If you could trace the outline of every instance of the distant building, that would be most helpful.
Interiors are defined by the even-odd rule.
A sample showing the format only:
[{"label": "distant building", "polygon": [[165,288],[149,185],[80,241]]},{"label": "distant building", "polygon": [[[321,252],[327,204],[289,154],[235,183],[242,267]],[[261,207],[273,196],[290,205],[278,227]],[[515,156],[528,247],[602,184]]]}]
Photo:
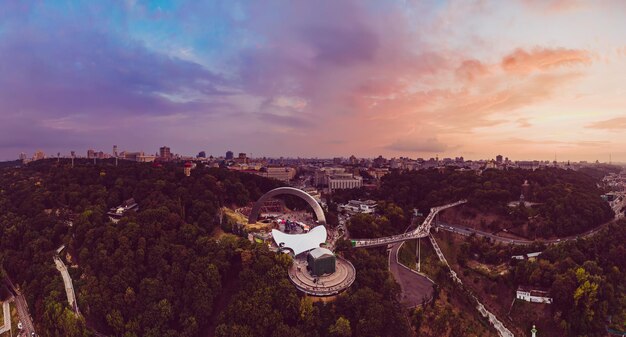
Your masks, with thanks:
[{"label": "distant building", "polygon": [[46,157],[45,153],[41,150],[37,150],[34,155],[33,158],[33,160],[41,160],[46,158]]},{"label": "distant building", "polygon": [[92,149],[88,149],[90,150],[87,150],[87,157],[88,159],[92,159],[96,157],[96,151]]},{"label": "distant building", "polygon": [[237,158],[236,158],[233,160],[237,163],[243,164],[247,164],[248,163],[248,159],[246,153],[239,153]]},{"label": "distant building", "polygon": [[263,176],[269,178],[271,178],[282,181],[287,182],[291,180],[295,177],[296,172],[295,168],[289,167],[266,167],[258,171],[257,175]]},{"label": "distant building", "polygon": [[22,152],[21,154],[20,152],[19,159],[19,160],[24,161],[28,160],[27,159],[27,157],[26,153]]},{"label": "distant building", "polygon": [[377,205],[376,201],[370,200],[363,201],[357,200],[350,200],[347,204],[343,204],[338,206],[338,210],[344,210],[353,213],[357,213],[370,214],[375,212]]},{"label": "distant building", "polygon": [[163,160],[170,160],[171,158],[171,151],[169,147],[165,146],[159,148],[159,157]]},{"label": "distant building", "polygon": [[496,157],[496,161],[498,164],[502,164],[503,162],[503,156],[501,155],[497,155]]},{"label": "distant building", "polygon": [[488,161],[485,165],[485,169],[493,169],[497,168],[497,165],[495,161],[493,160]]},{"label": "distant building", "polygon": [[199,158],[206,158],[206,152],[204,151],[200,151],[197,156]]},{"label": "distant building", "polygon": [[157,157],[153,155],[145,155],[144,152],[123,152],[122,154],[121,152],[121,157],[127,160],[129,160],[137,162],[153,162],[155,161]]},{"label": "distant building", "polygon": [[194,166],[195,165],[190,162],[186,162],[184,165],[184,172],[185,176],[189,177],[191,173],[191,171]]},{"label": "distant building", "polygon": [[340,174],[331,175],[328,179],[328,187],[331,193],[333,190],[344,189],[348,189],[359,188],[363,186],[363,179],[359,176],[355,176],[351,173],[344,173]]},{"label": "distant building", "polygon": [[336,174],[345,173],[345,168],[337,167],[325,167],[318,169],[315,171],[314,178],[314,185],[317,186],[328,186],[329,177]]},{"label": "distant building", "polygon": [[118,149],[117,145],[113,145],[113,150],[112,154],[114,157],[118,157]]},{"label": "distant building", "polygon": [[374,159],[373,163],[375,167],[380,167],[386,164],[387,164],[387,160],[380,155],[378,157]]},{"label": "distant building", "polygon": [[234,155],[232,151],[227,151],[225,155],[225,159],[228,160],[232,160],[234,157]]},{"label": "distant building", "polygon": [[325,248],[318,247],[310,251],[307,255],[307,263],[308,261],[307,269],[309,269],[311,275],[320,276],[326,274],[333,274],[336,270],[336,258],[334,254],[329,249]]},{"label": "distant building", "polygon": [[138,205],[133,198],[132,198],[125,201],[120,205],[116,207],[111,208],[107,214],[112,222],[116,223],[129,211],[138,211],[139,208]]},{"label": "distant building", "polygon": [[553,298],[549,296],[549,291],[540,289],[535,289],[528,287],[524,287],[520,286],[517,290],[516,295],[516,299],[522,300],[533,303],[545,303],[550,304],[553,302]]}]

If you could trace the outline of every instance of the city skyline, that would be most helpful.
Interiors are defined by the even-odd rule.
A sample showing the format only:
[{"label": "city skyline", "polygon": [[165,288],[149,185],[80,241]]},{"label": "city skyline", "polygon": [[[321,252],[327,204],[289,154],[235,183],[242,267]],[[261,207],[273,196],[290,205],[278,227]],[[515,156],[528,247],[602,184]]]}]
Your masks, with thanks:
[{"label": "city skyline", "polygon": [[8,1],[0,15],[0,160],[14,160],[22,152],[32,155],[38,148],[49,154],[109,150],[114,143],[127,150],[154,153],[165,143],[176,153],[222,155],[229,149],[262,157],[378,157],[442,158],[462,155],[468,159],[489,159],[501,154],[515,160],[573,160],[626,162],[626,94],[622,78],[626,78],[625,5],[622,1],[587,2],[518,0],[509,2],[489,1],[340,1],[306,3],[214,1],[209,4],[170,1],[82,2]]},{"label": "city skyline", "polygon": [[[474,161],[479,162],[493,161],[500,163],[505,161],[513,163],[518,162],[527,162],[531,161],[547,163],[557,162],[561,164],[572,163],[594,163],[624,165],[626,162],[614,161],[611,153],[606,160],[599,159],[574,161],[567,158],[560,158],[556,155],[551,158],[510,158],[505,154],[499,154],[483,157],[467,157],[462,154],[452,154],[448,156],[441,156],[437,154],[425,156],[385,156],[381,154],[369,157],[365,156],[361,157],[350,154],[342,154],[334,156],[319,157],[293,156],[274,156],[256,155],[250,152],[246,152],[227,150],[222,153],[209,153],[204,150],[199,150],[194,153],[179,153],[175,151],[171,151],[171,147],[166,145],[157,147],[157,151],[145,151],[141,149],[125,149],[114,144],[112,152],[101,149],[89,148],[82,151],[64,151],[49,153],[39,149],[30,153],[23,152],[19,153],[17,158],[11,158],[22,160],[53,159],[58,157],[66,159],[72,157],[94,159],[108,159],[115,158],[117,153],[121,159],[127,159],[133,161],[137,161],[136,155],[146,156],[154,159],[166,157],[176,160],[204,159],[212,157],[217,159],[221,158],[229,160],[228,154],[235,155],[242,155],[250,159],[280,159],[293,160],[297,159],[310,160],[329,160],[342,159],[349,162],[353,156],[358,160],[374,160],[381,157],[385,159],[405,159],[415,161],[441,161],[448,160],[466,162]],[[168,155],[163,157],[161,148],[167,148]]]}]

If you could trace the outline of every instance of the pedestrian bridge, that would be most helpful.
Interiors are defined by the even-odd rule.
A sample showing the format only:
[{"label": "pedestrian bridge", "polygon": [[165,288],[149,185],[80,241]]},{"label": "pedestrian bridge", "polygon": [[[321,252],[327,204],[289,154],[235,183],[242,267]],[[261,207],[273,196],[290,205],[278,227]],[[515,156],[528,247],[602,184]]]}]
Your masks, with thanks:
[{"label": "pedestrian bridge", "polygon": [[411,232],[386,237],[370,239],[352,239],[351,242],[353,248],[364,248],[382,246],[394,243],[425,237],[429,235],[432,222],[435,217],[439,212],[448,208],[454,207],[467,202],[467,200],[459,200],[459,201],[441,206],[431,208],[429,214],[420,226]]}]

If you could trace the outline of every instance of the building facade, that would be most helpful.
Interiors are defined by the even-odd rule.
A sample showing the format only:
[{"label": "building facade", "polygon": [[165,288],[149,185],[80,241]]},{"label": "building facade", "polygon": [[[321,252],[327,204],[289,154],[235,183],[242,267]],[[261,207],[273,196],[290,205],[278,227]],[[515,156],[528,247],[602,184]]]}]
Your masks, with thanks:
[{"label": "building facade", "polygon": [[359,188],[363,186],[363,179],[359,176],[355,176],[351,173],[346,173],[342,174],[337,174],[333,175],[328,178],[328,187],[331,194],[333,190]]},{"label": "building facade", "polygon": [[550,304],[553,302],[553,298],[549,294],[547,290],[534,289],[526,287],[519,286],[517,290],[516,295],[516,299],[522,300],[533,303],[545,303]]},{"label": "building facade", "polygon": [[165,146],[159,148],[159,157],[163,160],[169,160],[171,157],[171,151],[169,147]]}]

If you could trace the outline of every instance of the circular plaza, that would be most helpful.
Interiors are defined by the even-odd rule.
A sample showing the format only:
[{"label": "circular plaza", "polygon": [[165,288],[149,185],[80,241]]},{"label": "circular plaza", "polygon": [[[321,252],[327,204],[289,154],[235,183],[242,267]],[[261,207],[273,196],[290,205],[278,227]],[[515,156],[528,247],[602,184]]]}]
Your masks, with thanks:
[{"label": "circular plaza", "polygon": [[309,263],[305,257],[296,257],[288,272],[291,282],[295,285],[297,289],[309,295],[316,296],[332,296],[337,294],[350,287],[356,278],[356,271],[353,265],[348,261],[339,256],[336,256],[335,269],[333,273],[316,276],[311,273]]}]

